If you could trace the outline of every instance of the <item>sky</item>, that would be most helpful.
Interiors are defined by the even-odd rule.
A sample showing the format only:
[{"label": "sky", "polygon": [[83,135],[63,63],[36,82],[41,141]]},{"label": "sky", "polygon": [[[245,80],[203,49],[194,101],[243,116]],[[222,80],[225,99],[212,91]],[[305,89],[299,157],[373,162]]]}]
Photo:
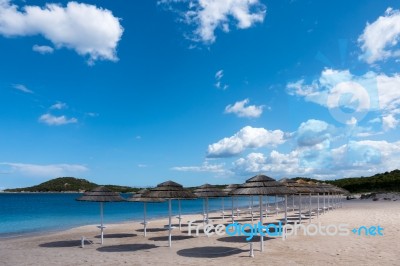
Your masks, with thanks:
[{"label": "sky", "polygon": [[398,1],[375,1],[227,0],[89,1],[44,1],[0,0],[0,189],[30,186],[58,177],[69,176],[84,178],[96,183],[148,187],[170,179],[187,187],[207,183],[216,184],[241,183],[252,176],[262,173],[276,179],[301,176],[323,180],[370,175],[400,168],[400,71],[400,5]]}]

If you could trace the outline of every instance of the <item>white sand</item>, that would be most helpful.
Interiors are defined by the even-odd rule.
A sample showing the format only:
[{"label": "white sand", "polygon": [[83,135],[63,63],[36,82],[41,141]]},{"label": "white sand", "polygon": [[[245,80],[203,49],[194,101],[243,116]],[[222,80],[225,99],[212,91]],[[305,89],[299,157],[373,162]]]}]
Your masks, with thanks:
[{"label": "white sand", "polygon": [[[105,231],[104,245],[100,246],[99,231],[95,226],[85,226],[58,233],[14,239],[0,240],[0,265],[182,265],[327,265],[400,265],[400,202],[351,200],[344,202],[344,207],[329,212],[319,218],[313,217],[313,223],[319,222],[323,225],[346,223],[351,228],[362,226],[374,226],[379,225],[384,228],[384,236],[356,236],[352,233],[348,236],[293,236],[284,241],[280,238],[271,238],[265,241],[265,249],[263,253],[259,252],[259,242],[254,243],[254,258],[249,257],[249,245],[242,237],[216,236],[207,237],[203,235],[189,238],[186,233],[187,228],[183,226],[184,233],[174,228],[173,235],[173,246],[169,249],[167,239],[168,231],[151,230],[167,225],[167,219],[151,221],[147,238],[143,237],[142,226],[137,223],[114,225],[108,225]],[[80,239],[82,235],[95,242],[80,249]],[[201,219],[200,215],[195,216],[184,216],[183,221]],[[282,215],[269,217],[266,222],[276,222],[277,217],[281,219]],[[220,216],[215,214],[209,217]]]}]

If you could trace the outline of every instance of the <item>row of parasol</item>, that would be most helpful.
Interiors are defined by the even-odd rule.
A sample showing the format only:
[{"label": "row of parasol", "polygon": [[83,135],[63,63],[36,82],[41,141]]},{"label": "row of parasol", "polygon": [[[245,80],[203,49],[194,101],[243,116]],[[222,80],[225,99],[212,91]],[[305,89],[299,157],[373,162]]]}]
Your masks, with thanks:
[{"label": "row of parasol", "polygon": [[[328,207],[325,203],[325,195],[336,195],[336,202],[337,204],[341,198],[338,195],[348,194],[348,191],[330,184],[307,182],[303,180],[282,179],[279,182],[265,175],[256,175],[240,185],[235,184],[229,185],[224,189],[207,184],[200,186],[192,191],[175,182],[171,181],[164,182],[159,184],[154,188],[141,190],[127,199],[124,198],[118,193],[101,186],[85,193],[76,200],[80,201],[85,201],[100,202],[100,210],[101,222],[99,227],[101,231],[101,244],[103,244],[104,231],[103,216],[103,202],[118,202],[123,201],[144,202],[144,219],[143,223],[145,237],[147,228],[146,213],[146,203],[151,202],[161,202],[168,201],[168,210],[169,214],[168,223],[168,241],[170,248],[172,245],[172,200],[204,198],[204,221],[209,223],[208,209],[208,199],[219,197],[232,197],[232,207],[231,212],[232,224],[234,221],[234,207],[233,200],[235,196],[251,196],[253,204],[253,196],[259,196],[259,201],[260,223],[263,224],[263,196],[285,196],[285,217],[284,222],[287,223],[287,195],[298,195],[299,199],[299,222],[304,217],[302,213],[302,195],[309,195],[309,207],[308,216],[310,220],[312,214],[311,205],[311,194],[318,195],[318,199],[317,216],[322,211],[332,208],[332,202],[335,198],[328,197]],[[263,236],[260,236],[260,250],[264,251]],[[179,203],[179,225],[181,228],[181,221],[180,200]],[[320,195],[323,195],[323,208],[320,208]],[[293,211],[295,208],[293,196]],[[253,219],[252,205],[251,208],[251,214]],[[226,214],[222,209],[222,215]]]}]

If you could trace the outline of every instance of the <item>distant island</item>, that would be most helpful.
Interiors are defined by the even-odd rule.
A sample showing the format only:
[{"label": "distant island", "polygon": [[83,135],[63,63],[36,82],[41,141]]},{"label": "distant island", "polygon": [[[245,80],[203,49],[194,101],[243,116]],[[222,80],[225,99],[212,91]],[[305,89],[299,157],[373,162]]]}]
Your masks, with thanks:
[{"label": "distant island", "polygon": [[[100,185],[90,182],[85,179],[80,179],[72,177],[60,177],[42,183],[38,185],[29,187],[21,188],[9,189],[5,189],[4,192],[82,192],[90,190]],[[131,192],[135,192],[140,189],[137,188],[126,186],[108,185],[104,186],[114,191],[124,193]]]},{"label": "distant island", "polygon": [[[345,178],[334,180],[327,180],[326,183],[329,183],[345,189],[352,193],[377,192],[400,192],[400,170],[397,169],[392,171],[378,174],[368,177],[363,177]],[[80,179],[72,177],[59,177],[31,187],[10,189],[5,189],[4,192],[84,192],[92,189],[100,185],[90,182],[85,179]],[[140,189],[128,186],[104,185],[108,188],[114,191],[124,193],[131,192],[135,192]],[[304,177],[297,177],[293,179],[303,179],[307,181],[322,182],[320,180]],[[223,187],[226,185],[218,185],[218,187]]]}]

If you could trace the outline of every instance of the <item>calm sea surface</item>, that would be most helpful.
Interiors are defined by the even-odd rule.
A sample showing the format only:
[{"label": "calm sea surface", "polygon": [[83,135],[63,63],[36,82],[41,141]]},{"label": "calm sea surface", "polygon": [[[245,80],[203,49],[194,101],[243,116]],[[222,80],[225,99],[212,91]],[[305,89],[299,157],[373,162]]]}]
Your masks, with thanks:
[{"label": "calm sea surface", "polygon": [[[91,202],[79,202],[74,200],[81,194],[67,193],[0,193],[0,238],[6,238],[47,231],[56,231],[84,225],[99,223],[100,217],[100,207],[99,203]],[[131,202],[122,202],[118,203],[104,203],[104,224],[111,223],[133,221],[138,221],[143,219],[143,203]],[[148,203],[147,212],[147,217],[151,219],[168,216],[168,208],[167,203]],[[203,202],[200,198],[195,200],[181,200],[182,214],[189,214],[202,213],[203,207]],[[222,210],[222,201],[220,197],[216,199],[209,199],[209,206],[210,210]],[[236,201],[239,206],[249,206],[250,197],[241,197]],[[178,214],[178,201],[174,199],[172,207],[174,215]],[[224,204],[226,209],[230,209],[231,205],[231,198],[224,198]],[[254,204],[258,204],[257,197],[254,197]],[[270,202],[274,202],[274,197],[269,197]],[[126,197],[129,195],[122,195]]]}]

